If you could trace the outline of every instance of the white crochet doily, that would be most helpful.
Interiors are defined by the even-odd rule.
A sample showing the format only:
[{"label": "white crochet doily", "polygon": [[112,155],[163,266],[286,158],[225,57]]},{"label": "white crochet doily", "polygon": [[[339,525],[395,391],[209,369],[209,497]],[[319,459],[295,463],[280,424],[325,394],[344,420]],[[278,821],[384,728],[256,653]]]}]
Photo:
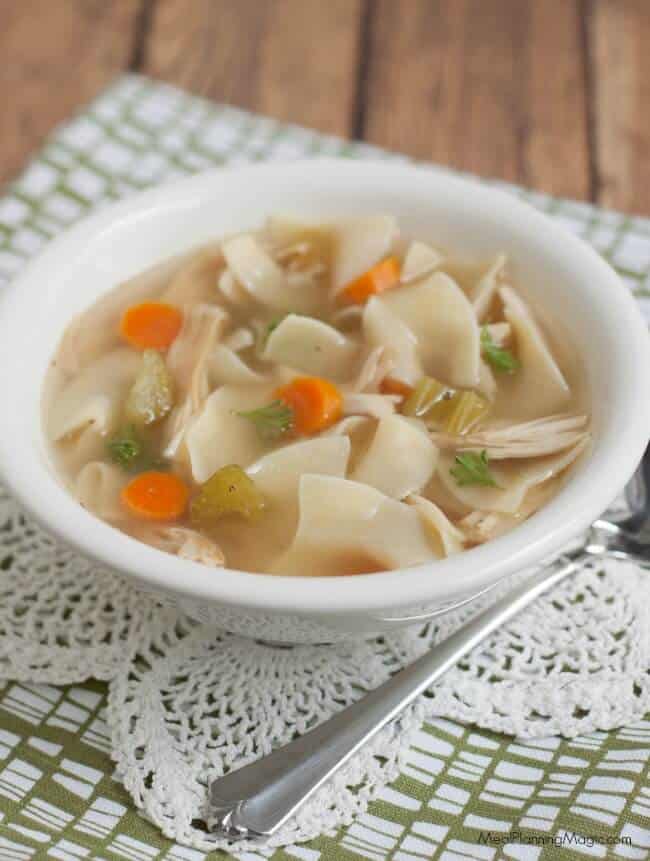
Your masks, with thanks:
[{"label": "white crochet doily", "polygon": [[[239,767],[330,716],[449,634],[482,605],[496,598],[507,586],[430,625],[367,642],[316,646],[274,647],[219,632],[187,617],[61,546],[30,522],[11,499],[0,493],[0,678],[55,684],[78,682],[90,677],[110,680],[108,719],[119,776],[145,814],[172,839],[204,849],[226,844],[205,830],[207,782],[233,767]],[[543,598],[476,651],[354,759],[271,842],[279,846],[333,831],[365,809],[370,799],[398,773],[412,734],[428,717],[441,716],[524,737],[558,734],[572,736],[634,722],[650,709],[650,576],[631,564],[611,561],[592,563]]]},{"label": "white crochet doily", "polygon": [[80,682],[90,678],[108,680],[149,642],[151,629],[165,615],[173,619],[175,612],[161,609],[159,603],[124,580],[106,571],[57,542],[26,517],[14,500],[0,486],[0,679],[61,684]]},{"label": "white crochet doily", "polygon": [[[462,624],[469,612],[465,610],[423,629],[355,645],[272,647],[187,622],[157,635],[150,648],[117,674],[110,686],[109,715],[119,776],[143,812],[169,837],[202,850],[228,844],[205,828],[207,783],[232,768],[244,765],[322,721],[375,686]],[[521,736],[574,735],[615,726],[638,719],[650,708],[650,684],[647,671],[650,654],[650,590],[644,574],[631,565],[609,562],[589,566],[537,603],[467,659],[400,719],[361,751],[269,842],[271,846],[303,841],[351,822],[383,786],[396,777],[413,732],[428,718],[442,716]]]}]

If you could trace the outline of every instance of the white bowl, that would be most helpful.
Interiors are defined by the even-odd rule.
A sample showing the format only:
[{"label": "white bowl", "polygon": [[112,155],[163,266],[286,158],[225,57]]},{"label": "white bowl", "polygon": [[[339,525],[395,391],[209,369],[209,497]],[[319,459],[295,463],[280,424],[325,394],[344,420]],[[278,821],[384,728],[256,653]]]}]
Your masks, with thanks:
[{"label": "white bowl", "polygon": [[[533,566],[559,549],[603,511],[631,476],[648,440],[650,401],[650,344],[646,328],[632,298],[611,268],[588,246],[515,197],[426,168],[383,162],[315,160],[217,170],[137,195],[101,210],[55,241],[25,269],[0,304],[0,402],[3,406],[0,439],[0,471],[14,494],[50,532],[141,586],[181,605],[191,613],[232,631],[278,641],[317,642],[344,636],[362,637],[405,622],[417,607],[420,615],[433,614],[494,584],[506,575]],[[41,386],[48,362],[69,319],[119,282],[168,257],[231,231],[258,226],[268,214],[281,212],[312,218],[382,212],[395,213],[406,234],[431,240],[462,255],[485,257],[503,249],[508,254],[518,287],[540,309],[559,320],[584,364],[593,408],[594,448],[560,493],[538,513],[508,535],[449,559],[414,568],[345,578],[273,577],[225,569],[217,572],[164,553],[129,538],[82,509],[62,487],[51,469],[40,420]]]}]

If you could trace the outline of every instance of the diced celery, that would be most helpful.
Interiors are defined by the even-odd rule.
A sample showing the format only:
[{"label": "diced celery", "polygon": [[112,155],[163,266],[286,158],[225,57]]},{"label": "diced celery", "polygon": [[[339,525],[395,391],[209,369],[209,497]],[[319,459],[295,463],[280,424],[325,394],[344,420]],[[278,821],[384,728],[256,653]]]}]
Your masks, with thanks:
[{"label": "diced celery", "polygon": [[141,425],[151,424],[161,419],[171,411],[174,402],[173,381],[161,354],[154,350],[145,350],[142,355],[142,363],[125,404],[125,416],[128,421]]},{"label": "diced celery", "polygon": [[154,469],[160,470],[165,467],[164,461],[155,455],[155,449],[144,428],[136,428],[132,423],[122,428],[113,436],[106,441],[107,451],[112,461],[127,471],[136,473]]},{"label": "diced celery", "polygon": [[421,418],[429,428],[455,435],[463,435],[475,427],[489,411],[489,402],[476,393],[469,391],[457,391],[430,377],[424,377],[418,383],[403,405],[402,411],[404,415]]},{"label": "diced celery", "polygon": [[489,411],[490,407],[488,401],[474,392],[466,391],[464,392],[457,392],[449,402],[451,406],[451,410],[445,424],[444,430],[448,433],[454,435],[464,435],[477,426]]},{"label": "diced celery", "polygon": [[265,507],[264,497],[253,481],[239,465],[229,465],[220,469],[202,484],[198,494],[191,503],[190,512],[191,523],[199,527],[209,527],[225,515],[238,515],[250,520],[262,513]]},{"label": "diced celery", "polygon": [[408,416],[428,419],[430,411],[439,412],[445,409],[445,403],[450,399],[455,391],[431,377],[423,377],[417,384],[402,406],[402,413]]}]

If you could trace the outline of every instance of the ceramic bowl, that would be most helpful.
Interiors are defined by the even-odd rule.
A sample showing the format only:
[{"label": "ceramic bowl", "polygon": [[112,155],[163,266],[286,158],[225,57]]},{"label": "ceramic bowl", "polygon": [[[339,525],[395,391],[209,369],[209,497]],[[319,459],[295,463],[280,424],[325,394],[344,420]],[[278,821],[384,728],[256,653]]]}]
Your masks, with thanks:
[{"label": "ceramic bowl", "polygon": [[[0,471],[9,488],[48,531],[147,590],[220,627],[249,636],[284,642],[323,642],[345,637],[362,637],[431,616],[494,585],[509,574],[534,566],[557,551],[605,509],[632,474],[647,442],[650,412],[650,344],[646,328],[632,297],[609,266],[592,249],[515,196],[432,169],[388,162],[315,160],[216,170],[133,196],[80,222],[32,261],[5,294],[0,305]],[[156,263],[226,233],[259,226],[270,213],[288,213],[313,219],[378,212],[395,213],[404,232],[466,257],[483,258],[505,250],[518,288],[541,312],[561,321],[564,333],[583,363],[593,411],[594,446],[558,495],[541,510],[509,534],[448,559],[413,568],[344,578],[275,577],[226,569],[215,571],[164,553],[129,538],[81,508],[63,488],[53,471],[41,424],[41,390],[46,369],[69,319],[118,283]]]}]

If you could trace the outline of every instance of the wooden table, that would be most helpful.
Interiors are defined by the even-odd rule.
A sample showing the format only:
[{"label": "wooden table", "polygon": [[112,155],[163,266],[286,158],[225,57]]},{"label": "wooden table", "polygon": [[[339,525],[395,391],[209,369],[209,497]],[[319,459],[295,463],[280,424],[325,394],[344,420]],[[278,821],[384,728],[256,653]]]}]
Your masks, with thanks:
[{"label": "wooden table", "polygon": [[650,214],[650,0],[0,0],[0,181],[12,178],[51,128],[92,97],[116,75],[127,70],[144,72],[205,96],[340,135],[354,137],[479,174],[507,179],[560,195],[586,199],[631,212]]}]

